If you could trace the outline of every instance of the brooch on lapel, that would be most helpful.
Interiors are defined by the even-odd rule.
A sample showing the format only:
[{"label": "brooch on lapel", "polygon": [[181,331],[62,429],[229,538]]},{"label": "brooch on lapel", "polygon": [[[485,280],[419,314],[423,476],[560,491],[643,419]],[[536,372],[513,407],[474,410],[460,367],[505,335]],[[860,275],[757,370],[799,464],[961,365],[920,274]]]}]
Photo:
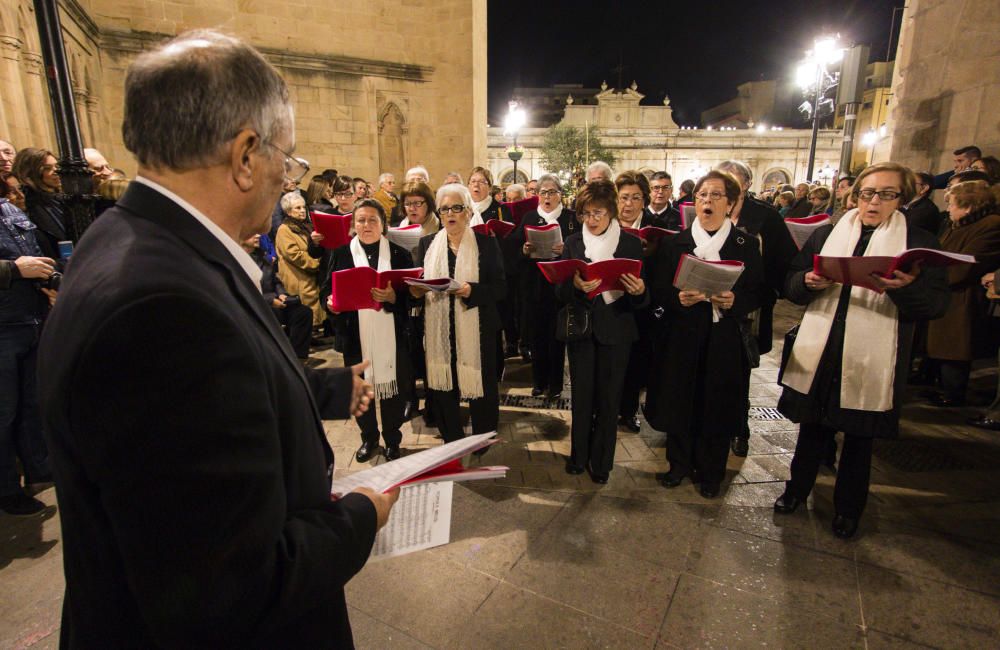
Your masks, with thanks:
[{"label": "brooch on lapel", "polygon": [[740,236],[739,235],[736,239],[736,241],[739,245],[743,245],[745,242],[744,238]]}]

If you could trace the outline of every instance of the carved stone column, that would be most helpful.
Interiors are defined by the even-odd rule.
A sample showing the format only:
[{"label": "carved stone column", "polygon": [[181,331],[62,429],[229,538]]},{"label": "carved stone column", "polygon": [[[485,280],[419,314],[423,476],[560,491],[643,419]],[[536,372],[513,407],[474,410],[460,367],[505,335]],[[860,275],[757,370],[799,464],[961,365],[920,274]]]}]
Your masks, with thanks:
[{"label": "carved stone column", "polygon": [[42,58],[40,54],[35,52],[23,51],[20,59],[25,73],[26,82],[24,95],[30,120],[31,138],[29,145],[53,149],[54,135],[52,121],[48,119],[49,111],[45,83],[42,77]]}]

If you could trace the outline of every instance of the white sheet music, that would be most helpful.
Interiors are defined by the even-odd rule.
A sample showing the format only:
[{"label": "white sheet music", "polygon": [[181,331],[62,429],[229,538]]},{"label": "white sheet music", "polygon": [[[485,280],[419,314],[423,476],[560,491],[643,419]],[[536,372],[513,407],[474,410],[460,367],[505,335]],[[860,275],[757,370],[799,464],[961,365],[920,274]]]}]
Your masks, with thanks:
[{"label": "white sheet music", "polygon": [[743,264],[735,265],[714,264],[700,259],[694,256],[685,254],[681,260],[674,284],[677,289],[700,291],[709,297],[723,293],[731,290],[744,269]]},{"label": "white sheet music", "polygon": [[563,243],[561,228],[557,227],[549,230],[541,231],[525,228],[525,234],[528,240],[534,247],[530,255],[531,259],[542,259],[549,260],[556,256],[552,249],[556,245]]},{"label": "white sheet music", "polygon": [[446,544],[450,541],[450,529],[454,482],[444,482],[420,484],[402,488],[399,499],[392,509],[386,526],[377,533],[369,561],[394,557]]},{"label": "white sheet music", "polygon": [[418,225],[417,227],[389,228],[387,234],[389,241],[398,245],[412,253],[417,247],[421,238],[423,237],[423,229]]},{"label": "white sheet music", "polygon": [[434,292],[443,292],[461,289],[462,285],[456,280],[448,278],[449,282],[448,284],[436,284],[428,282],[424,280],[407,278],[403,281],[408,285],[422,287]]}]

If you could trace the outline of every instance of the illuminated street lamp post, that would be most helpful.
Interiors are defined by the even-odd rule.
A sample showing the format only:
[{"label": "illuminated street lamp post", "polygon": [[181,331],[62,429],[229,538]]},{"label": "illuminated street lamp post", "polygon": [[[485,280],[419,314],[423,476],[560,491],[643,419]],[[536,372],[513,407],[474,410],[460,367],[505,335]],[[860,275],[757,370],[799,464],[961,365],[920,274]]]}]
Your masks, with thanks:
[{"label": "illuminated street lamp post", "polygon": [[513,163],[513,182],[518,183],[517,170],[518,161],[523,157],[523,151],[518,148],[517,143],[517,139],[519,131],[524,125],[526,121],[526,114],[524,110],[518,107],[518,101],[509,101],[509,111],[505,119],[505,126],[504,133],[512,138],[513,142],[513,146],[508,149],[508,157]]},{"label": "illuminated street lamp post", "polygon": [[[827,67],[843,58],[843,49],[839,47],[834,37],[823,37],[815,41],[814,48],[806,53],[806,58],[797,68],[796,81],[805,93],[811,94],[812,131],[807,169],[807,181],[812,182],[818,134],[821,103],[827,91],[837,85],[839,72],[830,72]],[[803,111],[807,105],[804,103]]]}]

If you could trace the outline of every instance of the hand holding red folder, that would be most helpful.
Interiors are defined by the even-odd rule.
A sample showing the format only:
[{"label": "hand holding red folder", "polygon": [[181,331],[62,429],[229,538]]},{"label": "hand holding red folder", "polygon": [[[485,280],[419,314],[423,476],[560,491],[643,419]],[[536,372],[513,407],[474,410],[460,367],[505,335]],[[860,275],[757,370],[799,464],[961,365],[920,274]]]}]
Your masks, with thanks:
[{"label": "hand holding red folder", "polygon": [[872,278],[873,274],[888,279],[893,278],[896,270],[906,272],[911,271],[914,265],[919,263],[923,266],[947,266],[964,263],[971,264],[976,262],[975,256],[923,248],[908,249],[896,257],[882,256],[854,256],[843,257],[814,255],[814,263],[813,272],[837,283],[863,287],[882,294],[886,287]]},{"label": "hand holding red folder", "polygon": [[366,309],[382,310],[382,303],[373,298],[371,289],[384,289],[391,285],[396,292],[403,290],[406,278],[420,278],[423,272],[423,268],[402,269],[379,272],[367,266],[332,272],[331,281],[331,295],[329,305],[331,310],[338,313]]},{"label": "hand holding red folder", "polygon": [[491,219],[485,223],[474,226],[471,228],[479,234],[497,236],[495,237],[503,238],[510,234],[516,227],[513,223],[502,221],[498,219]]},{"label": "hand holding red folder", "polygon": [[350,232],[353,218],[353,214],[336,215],[315,211],[310,213],[315,229],[325,237],[319,244],[326,249],[334,249],[349,244],[351,237]]},{"label": "hand holding red folder", "polygon": [[511,202],[501,202],[501,205],[506,208],[514,225],[519,225],[525,215],[537,209],[539,202],[538,195],[517,201]]},{"label": "hand holding red folder", "polygon": [[623,274],[631,274],[639,278],[643,262],[639,260],[617,258],[589,264],[577,259],[537,263],[542,273],[551,284],[560,284],[573,278],[577,271],[585,281],[598,280],[602,281],[598,287],[587,294],[588,298],[592,299],[604,291],[618,290],[623,291],[627,290],[620,279]]}]

